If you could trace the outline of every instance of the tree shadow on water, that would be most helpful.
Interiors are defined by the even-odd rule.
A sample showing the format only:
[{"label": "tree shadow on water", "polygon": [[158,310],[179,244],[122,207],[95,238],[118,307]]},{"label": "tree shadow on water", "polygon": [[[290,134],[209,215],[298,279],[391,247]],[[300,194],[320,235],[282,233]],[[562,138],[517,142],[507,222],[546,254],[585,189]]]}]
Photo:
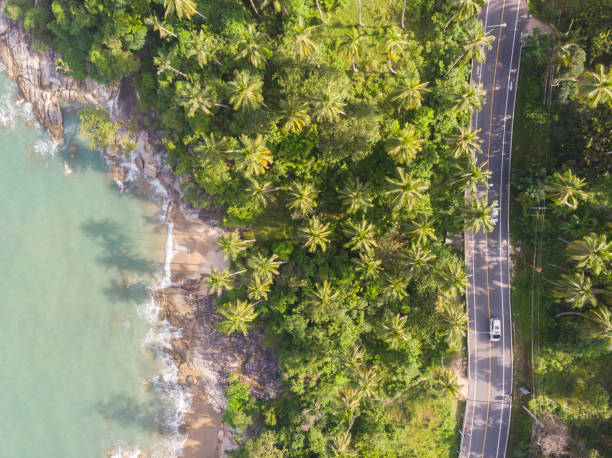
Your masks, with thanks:
[{"label": "tree shadow on water", "polygon": [[109,397],[106,401],[97,402],[93,407],[95,412],[102,416],[106,420],[118,424],[123,427],[136,427],[145,431],[157,431],[159,427],[155,420],[156,416],[155,409],[147,403],[141,402],[131,397],[124,394],[120,394]]},{"label": "tree shadow on water", "polygon": [[114,270],[122,277],[121,281],[111,280],[110,285],[104,289],[104,293],[112,300],[129,301],[142,301],[146,296],[146,284],[139,280],[142,276],[149,277],[154,273],[156,265],[155,261],[143,257],[133,249],[134,239],[113,220],[108,218],[99,220],[89,219],[80,226],[85,235],[100,245],[101,253],[95,259],[107,270]]}]

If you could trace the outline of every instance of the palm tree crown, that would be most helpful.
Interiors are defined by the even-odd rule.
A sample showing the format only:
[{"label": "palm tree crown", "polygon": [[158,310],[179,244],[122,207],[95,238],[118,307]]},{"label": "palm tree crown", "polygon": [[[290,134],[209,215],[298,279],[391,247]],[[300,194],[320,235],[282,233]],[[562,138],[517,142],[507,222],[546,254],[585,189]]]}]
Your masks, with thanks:
[{"label": "palm tree crown", "polygon": [[314,119],[319,122],[325,121],[332,122],[336,120],[341,115],[346,115],[346,113],[342,110],[346,104],[342,101],[342,96],[334,89],[334,85],[330,83],[325,91],[316,96],[310,103]]},{"label": "palm tree crown", "polygon": [[375,228],[373,224],[369,223],[364,219],[358,224],[350,222],[345,232],[351,237],[346,246],[356,251],[369,252],[376,246],[375,233]]},{"label": "palm tree crown", "polygon": [[391,136],[389,153],[392,159],[397,163],[405,165],[414,159],[419,151],[421,151],[424,141],[418,138],[416,128],[412,125],[408,124],[403,128],[396,132]]},{"label": "palm tree crown", "polygon": [[302,183],[294,182],[288,187],[289,201],[289,208],[292,210],[297,212],[302,217],[309,215],[317,205],[315,200],[318,193],[318,190],[310,183]]},{"label": "palm tree crown", "polygon": [[240,36],[237,43],[238,52],[237,57],[247,59],[252,66],[256,68],[260,68],[264,67],[272,53],[267,44],[268,41],[264,34],[258,31],[254,24],[249,24],[240,30]]},{"label": "palm tree crown", "polygon": [[581,91],[591,107],[595,107],[600,103],[606,104],[612,107],[612,66],[606,74],[604,65],[599,64],[596,68],[595,72],[585,72],[586,82],[581,85]]},{"label": "palm tree crown", "polygon": [[407,172],[404,168],[397,167],[398,179],[387,178],[390,188],[385,194],[392,197],[392,202],[396,211],[404,209],[411,210],[416,202],[423,197],[423,194],[429,187],[427,180],[420,178],[414,176],[412,172]]},{"label": "palm tree crown", "polygon": [[568,245],[566,249],[569,255],[570,259],[577,262],[577,268],[587,268],[593,271],[594,275],[599,275],[606,266],[606,263],[612,259],[612,242],[608,242],[605,234],[597,235],[593,233],[586,236],[579,240],[575,240]]},{"label": "palm tree crown", "polygon": [[424,93],[429,92],[427,88],[428,83],[422,83],[416,78],[401,78],[398,86],[392,96],[392,101],[398,103],[398,112],[403,108],[414,109],[421,107]]},{"label": "palm tree crown", "polygon": [[405,328],[407,320],[407,316],[401,316],[399,313],[388,322],[383,325],[384,340],[389,345],[389,349],[396,349],[409,340],[409,334]]},{"label": "palm tree crown", "polygon": [[309,250],[311,253],[315,252],[317,248],[320,248],[322,252],[325,252],[330,240],[329,237],[331,234],[330,223],[326,224],[321,222],[318,217],[315,216],[310,218],[306,227],[301,228],[300,231],[304,236],[306,240],[304,244]]},{"label": "palm tree crown", "polygon": [[242,332],[244,336],[248,335],[248,326],[258,315],[254,308],[254,304],[248,302],[237,298],[234,302],[224,304],[220,309],[220,313],[226,318],[219,323],[219,329],[228,335],[238,331]]},{"label": "palm tree crown", "polygon": [[350,214],[355,214],[359,212],[364,212],[373,206],[370,186],[366,183],[362,183],[358,178],[349,180],[345,189],[340,192],[343,204],[348,207],[346,212]]},{"label": "palm tree crown", "polygon": [[263,88],[263,78],[259,75],[255,75],[245,70],[242,70],[235,73],[235,79],[229,83],[230,98],[229,100],[235,110],[243,109],[248,111],[256,109],[265,104],[262,92]]},{"label": "palm tree crown", "polygon": [[254,139],[243,134],[239,137],[242,144],[242,148],[232,154],[236,161],[236,166],[239,171],[243,172],[246,177],[264,174],[273,161],[272,154],[266,145],[262,135],[258,134]]},{"label": "palm tree crown", "polygon": [[545,186],[544,190],[556,205],[564,205],[576,210],[579,200],[583,200],[588,196],[582,189],[586,184],[585,180],[573,174],[570,168],[561,173],[559,172],[554,173],[552,182]]}]

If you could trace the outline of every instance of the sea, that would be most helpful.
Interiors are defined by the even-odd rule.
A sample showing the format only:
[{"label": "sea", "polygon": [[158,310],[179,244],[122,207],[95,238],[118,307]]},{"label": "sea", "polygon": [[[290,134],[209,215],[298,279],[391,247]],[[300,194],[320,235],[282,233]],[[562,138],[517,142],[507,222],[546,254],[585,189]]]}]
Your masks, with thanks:
[{"label": "sea", "polygon": [[4,72],[0,70],[0,458],[67,458],[147,456],[156,457],[176,456],[185,438],[177,431],[190,399],[177,383],[177,370],[164,351],[178,331],[158,319],[159,310],[151,299],[152,290],[169,285],[169,261],[172,248],[171,229],[165,222],[166,197],[159,183],[144,180],[127,158],[128,186],[116,182],[109,164],[79,133],[77,108],[66,107],[65,144],[59,145],[33,120],[32,107],[18,96],[17,88]]}]

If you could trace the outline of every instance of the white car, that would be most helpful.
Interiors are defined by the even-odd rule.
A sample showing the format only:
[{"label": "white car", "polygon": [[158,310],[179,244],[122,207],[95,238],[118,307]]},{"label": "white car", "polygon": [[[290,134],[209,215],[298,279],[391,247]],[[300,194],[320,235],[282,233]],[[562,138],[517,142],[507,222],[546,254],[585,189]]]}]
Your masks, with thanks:
[{"label": "white car", "polygon": [[490,338],[492,342],[496,342],[500,340],[501,336],[501,322],[499,318],[491,317],[490,320]]},{"label": "white car", "polygon": [[495,202],[492,208],[491,216],[491,220],[493,224],[497,224],[497,223],[499,219],[499,206],[497,202]]}]

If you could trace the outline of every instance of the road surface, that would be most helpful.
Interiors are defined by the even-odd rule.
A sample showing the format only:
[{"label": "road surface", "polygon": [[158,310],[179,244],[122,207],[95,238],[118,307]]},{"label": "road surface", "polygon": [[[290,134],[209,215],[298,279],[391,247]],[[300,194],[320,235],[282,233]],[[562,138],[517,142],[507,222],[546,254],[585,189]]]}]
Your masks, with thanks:
[{"label": "road surface", "polygon": [[[520,58],[521,34],[527,18],[525,0],[489,0],[479,16],[487,32],[496,37],[491,50],[487,51],[485,64],[473,63],[471,79],[474,84],[481,84],[486,92],[486,102],[481,111],[475,114],[472,121],[475,128],[480,129],[482,153],[477,155],[479,164],[487,164],[492,173],[488,189],[480,190],[483,195],[488,194],[489,202],[498,201],[500,208],[499,220],[492,233],[465,234],[465,249],[466,263],[471,275],[467,295],[468,317],[469,387],[461,441],[460,457],[505,457],[510,421],[510,404],[507,397],[512,392],[512,334],[509,268],[509,183],[513,114]],[[502,336],[499,342],[491,342],[489,332],[489,317],[501,318]]]}]

